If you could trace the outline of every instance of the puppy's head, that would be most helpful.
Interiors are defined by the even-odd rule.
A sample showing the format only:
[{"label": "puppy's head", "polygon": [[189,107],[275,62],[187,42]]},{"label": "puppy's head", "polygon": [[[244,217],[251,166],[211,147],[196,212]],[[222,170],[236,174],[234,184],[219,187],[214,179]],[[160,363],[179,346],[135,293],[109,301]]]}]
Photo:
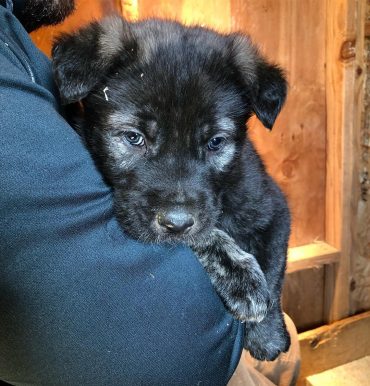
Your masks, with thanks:
[{"label": "puppy's head", "polygon": [[151,20],[131,24],[118,17],[111,17],[99,23],[95,23],[71,35],[63,35],[56,43],[53,50],[54,74],[63,102],[67,104],[78,102],[83,106],[82,134],[99,167],[114,190],[117,215],[124,229],[136,238],[151,241],[187,241],[206,236],[220,219],[226,175],[240,167],[243,150],[246,145],[245,122],[254,113],[267,128],[271,129],[286,97],[286,84],[281,70],[263,59],[247,37],[240,34],[222,35],[208,29],[197,27],[185,27],[176,22]]}]

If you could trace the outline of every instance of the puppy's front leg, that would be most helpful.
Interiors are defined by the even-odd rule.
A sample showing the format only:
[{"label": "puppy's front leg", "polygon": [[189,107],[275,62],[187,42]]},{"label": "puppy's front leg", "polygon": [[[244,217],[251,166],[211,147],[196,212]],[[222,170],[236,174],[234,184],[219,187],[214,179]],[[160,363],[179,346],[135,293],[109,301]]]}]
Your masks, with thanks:
[{"label": "puppy's front leg", "polygon": [[267,228],[261,236],[260,242],[252,243],[250,249],[257,256],[268,283],[271,295],[270,301],[270,305],[267,316],[259,323],[250,322],[246,324],[245,346],[250,352],[253,357],[260,360],[274,360],[281,352],[285,352],[289,349],[290,343],[290,337],[286,327],[281,307],[281,294],[284,274],[285,270],[290,226],[289,213],[284,201],[282,199],[279,204],[280,208],[276,213],[269,228]]},{"label": "puppy's front leg", "polygon": [[269,304],[269,292],[265,277],[255,257],[239,248],[233,239],[224,232],[218,229],[214,229],[207,241],[190,245],[197,255],[200,261],[209,275],[212,283],[225,305],[234,316],[241,321],[260,322],[265,316],[267,312]]}]

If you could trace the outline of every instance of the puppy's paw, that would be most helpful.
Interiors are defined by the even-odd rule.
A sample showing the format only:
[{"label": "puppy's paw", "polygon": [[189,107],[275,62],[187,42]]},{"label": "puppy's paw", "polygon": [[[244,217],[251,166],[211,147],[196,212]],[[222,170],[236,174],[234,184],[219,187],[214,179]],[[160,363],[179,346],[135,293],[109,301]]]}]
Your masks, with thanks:
[{"label": "puppy's paw", "polygon": [[290,337],[283,323],[283,325],[278,324],[271,320],[269,315],[260,323],[253,323],[247,324],[246,328],[245,341],[244,346],[256,360],[261,360],[273,361],[282,353],[287,352],[290,346]]},{"label": "puppy's paw", "polygon": [[252,356],[256,359],[262,361],[264,360],[271,361],[275,360],[280,354],[285,352],[289,349],[290,343],[290,339],[289,335],[285,336],[277,336],[279,334],[271,333],[268,340],[266,339],[253,339],[250,338],[250,334],[246,339],[252,339],[249,341],[246,348],[247,348]]},{"label": "puppy's paw", "polygon": [[215,229],[206,243],[202,244],[192,245],[200,260],[210,277],[213,285],[226,306],[233,315],[239,320],[243,321],[260,322],[265,316],[268,309],[270,296],[265,276],[254,256],[244,251],[236,244],[234,240],[223,231]]}]

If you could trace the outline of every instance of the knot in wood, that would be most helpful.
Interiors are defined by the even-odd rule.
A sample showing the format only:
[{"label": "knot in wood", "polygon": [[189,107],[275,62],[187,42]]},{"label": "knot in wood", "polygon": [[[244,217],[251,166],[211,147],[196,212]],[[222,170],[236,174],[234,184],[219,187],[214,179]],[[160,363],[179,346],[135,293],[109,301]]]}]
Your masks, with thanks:
[{"label": "knot in wood", "polygon": [[320,342],[320,338],[317,336],[315,336],[310,342],[310,344],[311,348],[315,349],[319,344]]},{"label": "knot in wood", "polygon": [[347,61],[351,59],[355,58],[356,54],[356,41],[355,39],[351,39],[343,42],[341,47],[340,54],[340,59],[344,61]]}]

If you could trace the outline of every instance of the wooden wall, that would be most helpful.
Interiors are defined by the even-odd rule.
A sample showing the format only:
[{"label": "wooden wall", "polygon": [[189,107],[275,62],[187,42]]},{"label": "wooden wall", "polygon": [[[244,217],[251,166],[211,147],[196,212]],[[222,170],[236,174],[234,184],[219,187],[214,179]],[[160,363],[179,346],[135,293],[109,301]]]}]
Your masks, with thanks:
[{"label": "wooden wall", "polygon": [[283,310],[292,318],[297,328],[298,332],[306,331],[320,326],[325,323],[325,268],[322,266],[314,268],[295,272],[286,275],[283,292],[283,296],[282,300]]},{"label": "wooden wall", "polygon": [[249,34],[267,57],[285,68],[290,86],[288,100],[272,132],[267,131],[255,118],[250,121],[250,135],[264,159],[268,169],[278,182],[288,197],[293,216],[293,223],[291,245],[295,246],[325,239],[325,156],[326,152],[325,77],[325,23],[326,1],[319,0],[303,1],[281,0],[155,0],[92,0],[77,0],[77,11],[61,26],[44,28],[32,34],[34,41],[49,55],[52,37],[61,31],[68,31],[111,12],[117,10],[129,18],[145,18],[153,16],[172,18],[183,21],[189,24],[196,23],[213,27],[224,32],[239,30]]},{"label": "wooden wall", "polygon": [[358,185],[357,204],[355,208],[354,218],[353,245],[351,257],[352,263],[351,298],[351,312],[356,313],[365,310],[370,310],[370,0],[367,0],[367,8],[365,30],[364,65],[363,71],[365,72],[364,108],[361,121],[360,144],[358,159],[359,165]]}]

